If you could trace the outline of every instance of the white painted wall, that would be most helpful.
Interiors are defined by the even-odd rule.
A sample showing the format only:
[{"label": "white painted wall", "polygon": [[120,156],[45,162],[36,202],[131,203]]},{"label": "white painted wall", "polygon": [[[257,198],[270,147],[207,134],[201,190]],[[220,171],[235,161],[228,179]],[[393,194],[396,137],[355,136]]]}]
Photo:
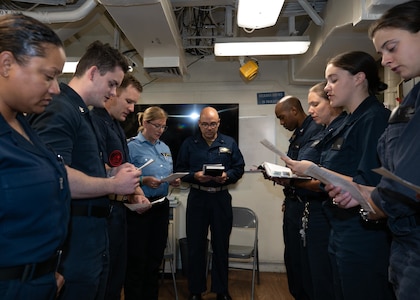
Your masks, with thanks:
[{"label": "white painted wall", "polygon": [[[254,81],[246,83],[239,76],[239,61],[214,63],[214,57],[202,59],[190,66],[188,78],[184,82],[160,83],[155,81],[145,86],[140,103],[152,104],[181,103],[239,103],[239,110],[240,118],[248,116],[265,116],[275,118],[274,111],[274,105],[257,105],[257,92],[268,92],[283,91],[288,95],[292,94],[302,99],[302,103],[306,108],[306,97],[309,86],[292,86],[288,84],[288,69],[287,60],[264,62],[260,63],[260,73]],[[281,186],[273,186],[272,182],[263,179],[262,174],[246,172],[242,179],[234,186],[230,190],[233,197],[233,205],[249,207],[255,211],[259,218],[259,242],[261,270],[276,271],[284,271],[283,258],[284,249],[282,231],[283,214],[281,210],[281,206],[284,199]],[[188,190],[173,190],[173,194],[181,200],[181,205],[177,208],[179,221],[176,229],[178,238],[185,237],[185,217],[186,199]],[[277,120],[274,120],[276,142],[279,149],[287,150],[290,133],[281,127]],[[254,143],[260,143],[257,135]],[[246,130],[246,127],[239,130]]]}]

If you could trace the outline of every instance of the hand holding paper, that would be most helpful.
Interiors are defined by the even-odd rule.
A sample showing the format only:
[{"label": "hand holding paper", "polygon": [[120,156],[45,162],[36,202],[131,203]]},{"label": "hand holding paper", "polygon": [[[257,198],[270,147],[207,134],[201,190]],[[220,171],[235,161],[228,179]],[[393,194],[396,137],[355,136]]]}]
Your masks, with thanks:
[{"label": "hand holding paper", "polygon": [[372,208],[370,204],[363,196],[360,192],[358,188],[355,186],[356,184],[347,180],[333,172],[327,169],[321,168],[314,164],[312,164],[305,172],[306,175],[317,179],[321,181],[322,183],[331,185],[337,187],[341,188],[341,192],[343,193],[347,192],[350,193],[351,197],[354,198],[365,211],[371,212],[375,213],[374,209]]},{"label": "hand holding paper", "polygon": [[152,202],[146,203],[124,203],[124,205],[130,209],[130,210],[135,211],[149,207],[150,207],[153,205],[164,201],[166,197],[163,197],[159,199]]}]

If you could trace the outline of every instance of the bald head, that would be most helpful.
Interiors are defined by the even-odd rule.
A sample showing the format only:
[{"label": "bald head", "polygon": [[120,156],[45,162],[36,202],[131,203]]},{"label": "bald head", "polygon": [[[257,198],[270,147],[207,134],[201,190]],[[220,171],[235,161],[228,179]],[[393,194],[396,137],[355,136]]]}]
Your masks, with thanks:
[{"label": "bald head", "polygon": [[219,115],[217,111],[217,110],[212,107],[206,107],[204,108],[203,108],[200,114],[200,121],[202,118],[213,117],[217,117],[215,118],[219,119]]},{"label": "bald head", "polygon": [[276,117],[280,120],[280,124],[288,130],[292,131],[301,126],[307,116],[304,111],[302,107],[301,103],[299,99],[293,96],[286,96],[280,99],[276,105],[275,110]]},{"label": "bald head", "polygon": [[279,107],[283,110],[289,110],[292,108],[296,109],[298,112],[303,113],[304,113],[304,111],[300,101],[297,97],[293,96],[285,96],[279,100],[276,106],[276,108]]},{"label": "bald head", "polygon": [[204,108],[203,108],[200,114],[199,125],[202,136],[209,144],[211,143],[217,138],[217,134],[220,123],[220,119],[217,110],[212,107],[206,107]]}]

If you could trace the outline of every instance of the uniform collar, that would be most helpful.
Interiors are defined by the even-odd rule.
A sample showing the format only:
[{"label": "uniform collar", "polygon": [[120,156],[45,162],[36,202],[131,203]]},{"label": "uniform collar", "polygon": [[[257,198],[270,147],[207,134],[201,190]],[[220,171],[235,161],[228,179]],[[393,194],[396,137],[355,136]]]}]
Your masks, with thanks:
[{"label": "uniform collar", "polygon": [[160,142],[160,139],[157,140],[155,144],[149,143],[151,142],[147,140],[142,133],[143,132],[139,132],[137,136],[133,139],[139,140],[141,143],[145,143],[146,142],[152,145],[155,145],[160,144],[161,140]]},{"label": "uniform collar", "polygon": [[60,83],[60,87],[61,93],[62,93],[68,96],[69,100],[71,101],[74,106],[78,107],[78,111],[83,115],[88,114],[89,110],[86,104],[78,93],[71,88],[71,87],[64,83]]}]

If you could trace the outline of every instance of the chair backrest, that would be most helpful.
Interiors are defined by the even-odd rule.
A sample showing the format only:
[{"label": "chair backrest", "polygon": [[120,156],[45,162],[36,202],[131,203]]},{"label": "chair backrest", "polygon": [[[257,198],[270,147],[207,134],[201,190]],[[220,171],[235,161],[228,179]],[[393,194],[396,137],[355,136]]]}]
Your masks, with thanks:
[{"label": "chair backrest", "polygon": [[257,229],[258,227],[258,219],[255,213],[255,212],[248,208],[242,207],[233,207],[233,227],[246,228],[253,228]]}]

